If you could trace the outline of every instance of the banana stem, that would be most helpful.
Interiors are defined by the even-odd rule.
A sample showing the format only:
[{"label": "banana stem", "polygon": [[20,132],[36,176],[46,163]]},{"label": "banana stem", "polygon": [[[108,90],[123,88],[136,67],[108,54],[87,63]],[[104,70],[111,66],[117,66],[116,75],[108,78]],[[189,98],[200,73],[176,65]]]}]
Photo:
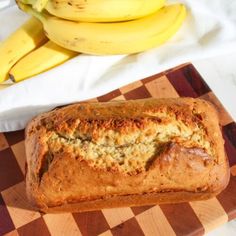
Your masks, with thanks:
[{"label": "banana stem", "polygon": [[39,12],[41,12],[46,6],[48,2],[48,0],[35,0],[35,1],[32,5],[33,8]]},{"label": "banana stem", "polygon": [[43,14],[38,12],[33,9],[30,6],[26,5],[19,1],[17,1],[17,3],[20,9],[25,12],[33,16],[39,20],[43,23],[46,19],[45,20],[46,16]]}]

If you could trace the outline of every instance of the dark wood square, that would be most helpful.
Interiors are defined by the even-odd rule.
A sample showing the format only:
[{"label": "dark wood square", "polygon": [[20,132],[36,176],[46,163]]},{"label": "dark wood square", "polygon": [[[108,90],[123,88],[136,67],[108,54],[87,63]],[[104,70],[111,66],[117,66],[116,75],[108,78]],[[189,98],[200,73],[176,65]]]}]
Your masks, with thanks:
[{"label": "dark wood square", "polygon": [[91,236],[100,234],[106,231],[110,228],[104,216],[101,211],[94,211],[92,212],[74,213],[73,212],[73,216],[83,236]]},{"label": "dark wood square", "polygon": [[144,234],[137,221],[135,217],[127,221],[111,229],[112,234],[115,236],[126,236],[128,235],[143,236]]},{"label": "dark wood square", "polygon": [[5,136],[9,144],[9,145],[13,145],[23,140],[24,140],[24,130],[18,130],[20,131],[8,132],[4,133]]},{"label": "dark wood square", "polygon": [[198,218],[191,207],[188,203],[181,203],[177,204],[174,204],[160,205],[160,207],[167,218],[167,219],[171,225],[177,235],[191,235],[192,231],[192,229],[196,229],[196,235],[202,235],[204,234],[204,230],[202,225]]},{"label": "dark wood square", "polygon": [[41,217],[17,229],[19,236],[49,236],[51,235],[45,222],[42,217]]},{"label": "dark wood square", "polygon": [[97,98],[98,101],[101,102],[106,102],[111,100],[121,95],[121,93],[119,89],[117,89],[113,91]]},{"label": "dark wood square", "polygon": [[3,235],[15,229],[15,227],[9,214],[6,206],[0,193],[0,235]]},{"label": "dark wood square", "polygon": [[124,96],[126,99],[127,100],[132,100],[146,98],[150,98],[151,96],[151,95],[145,86],[141,86],[141,87],[135,89],[131,91],[124,94]]},{"label": "dark wood square", "polygon": [[11,149],[12,148],[8,148],[1,151],[0,152],[0,191],[2,191],[24,180],[24,177],[17,162]]}]

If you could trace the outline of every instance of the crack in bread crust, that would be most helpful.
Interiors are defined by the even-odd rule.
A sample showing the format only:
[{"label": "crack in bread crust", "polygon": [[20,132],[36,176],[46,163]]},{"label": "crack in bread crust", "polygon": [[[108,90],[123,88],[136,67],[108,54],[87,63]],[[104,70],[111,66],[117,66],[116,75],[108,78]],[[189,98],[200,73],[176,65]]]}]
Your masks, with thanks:
[{"label": "crack in bread crust", "polygon": [[[191,129],[182,122],[178,121],[174,118],[168,116],[168,122],[166,118],[162,123],[159,118],[157,122],[153,119],[149,118],[136,119],[135,123],[129,119],[125,119],[116,121],[115,119],[107,121],[101,120],[100,121],[92,120],[95,125],[87,126],[84,121],[77,121],[78,125],[77,127],[70,136],[63,133],[57,133],[52,131],[47,143],[51,153],[56,154],[64,152],[69,153],[72,157],[77,158],[79,157],[89,162],[89,165],[101,169],[111,170],[111,169],[130,174],[135,174],[146,170],[147,165],[154,157],[157,158],[160,153],[163,146],[171,142],[178,143],[183,146],[190,148],[202,148],[208,155],[212,155],[212,149],[208,140],[207,140],[205,131],[200,124],[196,124],[195,128]],[[84,130],[80,128],[82,126]]]}]

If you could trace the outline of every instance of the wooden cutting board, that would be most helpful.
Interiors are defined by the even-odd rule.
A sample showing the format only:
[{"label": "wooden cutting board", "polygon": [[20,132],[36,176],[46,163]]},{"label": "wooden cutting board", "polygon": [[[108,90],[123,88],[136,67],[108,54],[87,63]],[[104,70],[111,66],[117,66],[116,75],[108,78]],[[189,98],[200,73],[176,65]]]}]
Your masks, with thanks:
[{"label": "wooden cutting board", "polygon": [[231,171],[231,179],[228,188],[215,198],[205,201],[163,205],[114,209],[106,209],[99,211],[85,213],[47,214],[41,214],[32,210],[31,206],[28,203],[25,195],[24,174],[25,157],[24,144],[24,130],[20,131],[7,133],[0,133],[0,235],[20,235],[24,236],[65,235],[102,235],[106,236],[115,235],[133,235],[137,236],[142,235],[201,235],[219,226],[236,217],[236,125],[220,103],[214,94],[196,70],[190,63],[141,80],[111,92],[103,96],[93,99],[102,102],[119,99],[135,99],[151,97],[199,97],[211,101],[218,109],[220,116],[220,121],[225,142],[225,147],[230,161]]}]

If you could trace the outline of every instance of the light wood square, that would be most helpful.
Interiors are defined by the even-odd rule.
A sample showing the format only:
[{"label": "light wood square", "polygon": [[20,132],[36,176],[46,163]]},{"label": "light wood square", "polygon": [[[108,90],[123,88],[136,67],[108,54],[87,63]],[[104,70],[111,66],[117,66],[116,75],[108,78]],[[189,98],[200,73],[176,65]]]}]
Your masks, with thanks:
[{"label": "light wood square", "polygon": [[152,97],[157,98],[172,98],[179,97],[178,93],[176,91],[172,85],[169,81],[166,76],[162,76],[156,80],[154,80],[146,84],[145,85],[149,92],[152,96]]},{"label": "light wood square", "polygon": [[119,95],[121,96],[116,97],[110,101],[117,101],[122,100],[126,100],[124,96],[123,95]]},{"label": "light wood square", "polygon": [[135,216],[130,208],[117,208],[115,209],[104,209],[102,210],[104,217],[105,215],[106,220],[110,227],[111,228],[115,227],[115,226],[120,224],[124,222],[133,217]]},{"label": "light wood square", "polygon": [[11,148],[18,163],[23,174],[25,174],[25,167],[26,157],[25,150],[24,141],[22,141],[16,144],[11,146]]},{"label": "light wood square", "polygon": [[190,204],[194,211],[197,216],[204,227],[206,233],[225,223],[228,222],[228,218],[227,214],[223,208],[220,203],[216,198],[213,198],[208,200],[202,201],[190,202]]},{"label": "light wood square", "polygon": [[67,213],[63,214],[47,214],[43,216],[44,220],[46,223],[51,235],[60,236],[68,235],[73,236],[77,236],[82,235],[71,213]]},{"label": "light wood square", "polygon": [[133,90],[142,86],[143,86],[142,82],[141,81],[137,81],[135,82],[134,82],[125,86],[124,86],[121,88],[120,89],[121,93],[124,94]]},{"label": "light wood square", "polygon": [[136,218],[145,235],[167,235],[169,236],[176,235],[174,231],[164,214],[159,206],[155,206],[136,216]]}]

